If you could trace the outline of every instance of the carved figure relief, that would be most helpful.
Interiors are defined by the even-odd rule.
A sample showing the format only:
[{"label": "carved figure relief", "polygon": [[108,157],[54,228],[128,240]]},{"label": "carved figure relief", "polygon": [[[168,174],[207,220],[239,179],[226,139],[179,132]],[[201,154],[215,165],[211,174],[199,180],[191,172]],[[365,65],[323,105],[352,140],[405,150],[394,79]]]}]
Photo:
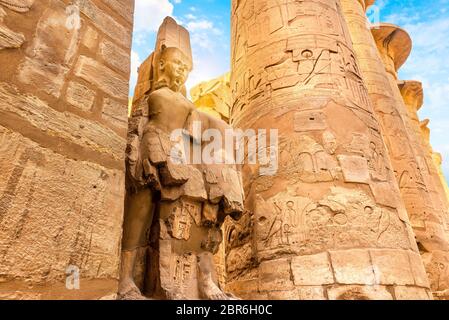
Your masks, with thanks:
[{"label": "carved figure relief", "polygon": [[399,239],[402,248],[409,248],[410,244],[404,223],[399,218],[397,212],[380,207],[367,195],[360,191],[355,191],[342,188],[333,188],[331,192],[320,201],[316,201],[295,195],[292,191],[281,193],[266,201],[259,195],[256,201],[255,220],[255,235],[260,257],[267,257],[271,255],[281,255],[285,253],[307,254],[311,252],[326,250],[326,248],[335,248],[344,247],[354,242],[364,246],[381,247],[393,243]]},{"label": "carved figure relief", "polygon": [[311,136],[302,135],[292,140],[281,142],[280,149],[280,174],[284,174],[293,179],[297,178],[302,181],[307,182],[328,182],[341,179],[341,169],[336,158],[335,153],[337,146],[337,140],[331,131],[325,131],[322,135],[322,144],[317,143]]}]

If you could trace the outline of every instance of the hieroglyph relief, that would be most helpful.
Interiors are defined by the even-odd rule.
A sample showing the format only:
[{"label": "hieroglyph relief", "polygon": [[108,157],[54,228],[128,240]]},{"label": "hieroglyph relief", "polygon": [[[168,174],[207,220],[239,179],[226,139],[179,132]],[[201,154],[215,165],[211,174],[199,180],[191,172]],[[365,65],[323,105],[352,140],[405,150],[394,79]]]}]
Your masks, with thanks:
[{"label": "hieroglyph relief", "polygon": [[350,247],[356,244],[361,246],[380,247],[387,247],[398,243],[403,250],[409,248],[410,244],[404,224],[400,221],[396,212],[378,205],[364,192],[340,188],[333,188],[329,194],[319,201],[314,201],[308,198],[297,196],[291,191],[279,194],[266,201],[260,197],[256,200],[255,219],[255,235],[260,258],[280,254],[310,254],[324,250]]}]

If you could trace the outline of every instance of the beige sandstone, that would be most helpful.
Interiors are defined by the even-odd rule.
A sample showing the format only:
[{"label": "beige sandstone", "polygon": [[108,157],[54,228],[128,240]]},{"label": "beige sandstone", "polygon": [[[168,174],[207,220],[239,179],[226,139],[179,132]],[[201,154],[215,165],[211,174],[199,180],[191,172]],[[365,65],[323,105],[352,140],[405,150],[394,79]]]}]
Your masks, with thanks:
[{"label": "beige sandstone", "polygon": [[[421,82],[398,80],[398,70],[407,60],[413,44],[407,32],[389,23],[371,29],[364,13],[375,0],[232,0],[232,72],[193,87],[188,101],[185,83],[192,66],[189,32],[168,17],[159,30],[155,51],[141,65],[133,98],[128,98],[134,0],[87,0],[71,2],[63,0],[0,0],[0,243],[0,299],[201,299],[344,300],[370,300],[449,299],[449,189],[441,169],[442,157],[431,148],[429,120],[420,120],[418,111],[423,105],[424,95]],[[184,128],[189,147],[206,144],[199,135],[209,128],[223,133],[232,127],[238,129],[268,129],[258,137],[270,162],[263,162],[260,153],[245,152],[245,164],[241,167],[227,164],[189,164],[184,157],[186,149],[170,140],[170,131]],[[268,130],[278,129],[278,144]],[[195,132],[194,123],[200,123],[203,131]],[[258,160],[256,165],[248,163],[253,156]]]},{"label": "beige sandstone", "polygon": [[0,0],[0,151],[0,295],[0,299],[95,299],[113,297],[118,287],[125,186],[125,160],[128,84],[132,22],[134,1],[81,1],[81,6],[60,0]]},{"label": "beige sandstone", "polygon": [[[360,65],[362,76],[367,84],[368,92],[374,108],[376,116],[379,120],[396,177],[418,244],[422,254],[439,250],[447,251],[448,240],[446,228],[447,210],[447,204],[442,199],[443,190],[430,155],[423,147],[422,140],[418,133],[417,110],[422,104],[422,89],[416,88],[414,93],[410,82],[403,86],[403,98],[398,86],[398,70],[406,61],[411,51],[412,43],[408,34],[398,27],[390,24],[382,24],[370,27],[365,14],[366,7],[373,3],[354,0],[341,0],[343,11],[348,22],[349,28],[357,59]],[[430,271],[431,267],[427,265],[427,270]],[[436,291],[435,285],[431,288]]]},{"label": "beige sandstone", "polygon": [[[226,295],[217,278],[213,255],[218,253],[223,238],[221,227],[227,215],[240,215],[243,210],[243,193],[240,173],[234,164],[220,164],[194,163],[185,150],[198,146],[202,152],[208,146],[202,135],[207,129],[215,129],[225,138],[225,130],[231,129],[225,122],[198,111],[194,104],[185,97],[185,83],[192,68],[192,56],[188,31],[171,18],[166,18],[159,29],[155,50],[139,69],[139,82],[136,88],[129,129],[127,155],[127,192],[126,196],[121,276],[119,299],[144,299],[148,297],[162,299],[194,299],[227,300],[234,297]],[[185,129],[180,145],[171,136],[176,129]],[[219,153],[224,151],[223,144],[220,150],[213,150]],[[199,132],[194,128],[199,125]]]},{"label": "beige sandstone", "polygon": [[[418,251],[395,177],[384,137],[371,103],[343,14],[340,0],[324,1],[287,1],[281,5],[275,1],[234,0],[232,4],[232,62],[231,85],[233,92],[231,123],[238,129],[279,129],[279,149],[271,147],[269,151],[278,157],[279,170],[274,176],[260,175],[257,166],[243,165],[246,199],[245,208],[251,213],[253,224],[241,228],[237,223],[234,237],[245,240],[227,243],[226,251],[227,257],[236,254],[251,261],[251,267],[241,272],[228,272],[229,287],[237,296],[241,292],[248,298],[259,298],[261,294],[272,296],[282,288],[284,298],[295,299],[302,297],[305,289],[313,286],[318,294],[322,289],[328,299],[399,299],[390,291],[390,287],[407,286],[418,290],[406,292],[410,296],[422,298],[429,285],[416,280],[413,270],[424,270],[421,260],[409,260],[409,254]],[[256,281],[259,285],[248,292],[247,281]],[[247,254],[243,249],[246,243],[252,243],[253,251]]]},{"label": "beige sandstone", "polygon": [[201,111],[209,114],[225,121],[225,122],[229,122],[230,116],[231,100],[232,102],[230,83],[230,73],[228,73],[216,79],[201,83],[194,87],[190,92],[193,102],[197,108]]}]

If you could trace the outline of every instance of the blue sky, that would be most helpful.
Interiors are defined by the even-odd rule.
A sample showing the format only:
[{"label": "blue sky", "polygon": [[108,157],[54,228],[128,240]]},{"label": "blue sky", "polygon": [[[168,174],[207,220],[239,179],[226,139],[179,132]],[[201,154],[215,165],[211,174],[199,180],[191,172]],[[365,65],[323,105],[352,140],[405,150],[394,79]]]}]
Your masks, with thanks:
[{"label": "blue sky", "polygon": [[[414,46],[411,56],[400,72],[400,78],[406,80],[418,80],[423,82],[425,101],[420,113],[421,119],[430,118],[431,138],[434,150],[443,154],[444,161],[443,165],[446,176],[449,177],[449,106],[449,51],[449,0],[376,0],[380,15],[380,21],[397,24],[407,30],[413,39]],[[131,88],[134,88],[138,65],[153,51],[157,30],[164,17],[170,15],[189,29],[191,36],[194,59],[194,70],[191,75],[188,83],[188,87],[223,74],[230,69],[230,0],[135,0],[136,4],[134,35],[133,40]]]}]

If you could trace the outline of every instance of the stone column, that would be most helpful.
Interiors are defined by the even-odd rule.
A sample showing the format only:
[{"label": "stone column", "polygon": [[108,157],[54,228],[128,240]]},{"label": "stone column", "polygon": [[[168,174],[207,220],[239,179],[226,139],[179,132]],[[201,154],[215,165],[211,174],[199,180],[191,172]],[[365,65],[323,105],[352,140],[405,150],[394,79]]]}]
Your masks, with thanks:
[{"label": "stone column", "polygon": [[[421,222],[414,226],[418,242],[422,247],[421,251],[431,283],[431,288],[437,298],[447,297],[449,293],[449,235],[446,223],[448,207],[444,200],[444,191],[439,183],[432,179],[428,168],[434,165],[430,158],[426,163],[425,157],[428,149],[422,147],[421,139],[414,136],[406,111],[406,107],[398,86],[398,70],[405,62],[411,50],[411,39],[405,31],[395,25],[383,24],[379,28],[371,30],[381,57],[386,67],[387,75],[395,99],[396,105],[405,125],[406,131],[420,175],[417,181],[426,193],[430,195],[433,212],[424,211]],[[406,174],[406,170],[399,174],[401,190],[407,191],[408,185],[405,181],[409,181],[410,176]],[[422,202],[423,198],[418,200]]]},{"label": "stone column", "polygon": [[122,230],[125,174],[124,161],[127,131],[128,82],[130,70],[130,53],[133,19],[134,1],[98,0],[68,1],[54,0],[0,1],[0,104],[0,299],[96,299],[106,296],[113,298],[117,290]]},{"label": "stone column", "polygon": [[[378,29],[370,30],[365,13],[366,4],[373,4],[355,0],[342,0],[343,11],[348,24],[357,58],[360,64],[363,77],[367,85],[370,98],[373,104],[376,115],[380,122],[397,180],[401,190],[402,198],[405,204],[421,248],[425,247],[425,251],[434,250],[436,245],[439,249],[446,249],[447,245],[446,236],[442,227],[443,209],[440,199],[434,191],[435,186],[430,176],[425,174],[426,163],[420,140],[416,137],[409,122],[406,109],[397,85],[397,71],[405,62],[411,51],[411,40],[407,33],[395,26],[384,24]],[[377,44],[381,46],[379,50]]]},{"label": "stone column", "polygon": [[[425,160],[427,152],[423,147],[421,139],[414,132],[413,126],[408,116],[406,106],[398,86],[398,70],[405,62],[410,54],[412,45],[409,35],[403,30],[395,25],[387,24],[383,24],[378,28],[371,29],[385,68],[387,78],[390,84],[394,105],[398,115],[403,121],[403,125],[400,131],[394,126],[396,130],[391,137],[391,151],[394,158],[400,157],[400,154],[394,154],[394,145],[398,135],[404,137],[404,142],[406,146],[410,146],[410,154],[403,157],[412,164],[407,167],[401,166],[399,162],[397,167],[395,167],[400,187],[406,204],[412,207],[408,212],[415,218],[411,218],[412,225],[417,228],[423,228],[428,229],[430,233],[427,233],[425,242],[437,238],[441,241],[441,246],[447,249],[449,244],[447,236],[443,234],[442,220],[447,211],[447,207],[442,201],[442,189],[437,186],[429,173],[429,168],[433,163]],[[427,209],[420,212],[416,212],[416,206],[412,211],[414,203],[423,203],[423,200],[430,200],[430,204]],[[414,200],[409,197],[414,192],[409,189],[414,189],[410,182],[414,183],[417,187],[421,189],[421,194],[425,198],[417,198]],[[416,168],[415,174],[412,174],[411,168]],[[419,231],[415,231],[420,242]]]},{"label": "stone column", "polygon": [[278,1],[234,0],[232,4],[232,67],[231,86],[234,93],[231,120],[235,128],[261,130],[279,129],[279,143],[264,150],[277,157],[279,170],[268,173],[260,170],[261,166],[245,164],[243,168],[247,200],[248,217],[226,230],[227,249],[228,288],[244,298],[293,299],[428,299],[428,282],[394,175],[387,151],[357,63],[339,0]]},{"label": "stone column", "polygon": [[407,110],[407,117],[414,136],[423,151],[424,156],[424,160],[420,166],[424,170],[423,175],[433,181],[430,181],[436,188],[431,191],[435,192],[433,196],[446,210],[445,218],[448,218],[447,208],[449,208],[449,203],[445,187],[447,188],[447,184],[444,178],[440,173],[441,164],[433,159],[438,159],[438,156],[434,156],[433,148],[430,143],[430,133],[423,135],[421,124],[419,119],[418,112],[422,108],[424,97],[422,85],[419,81],[399,81],[399,88]]}]

